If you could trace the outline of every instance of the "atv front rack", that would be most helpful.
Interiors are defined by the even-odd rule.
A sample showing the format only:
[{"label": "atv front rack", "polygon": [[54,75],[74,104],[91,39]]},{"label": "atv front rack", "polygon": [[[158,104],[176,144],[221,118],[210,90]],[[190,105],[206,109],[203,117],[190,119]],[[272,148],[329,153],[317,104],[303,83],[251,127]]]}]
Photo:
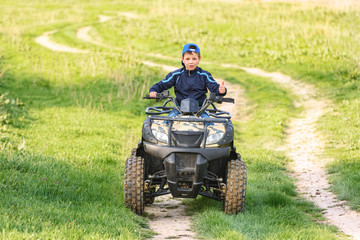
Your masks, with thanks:
[{"label": "atv front rack", "polygon": [[198,118],[194,117],[184,118],[180,117],[164,116],[150,115],[149,118],[151,120],[159,120],[170,121],[189,122],[209,122],[220,123],[224,123],[228,122],[228,118]]},{"label": "atv front rack", "polygon": [[[174,107],[162,106],[158,106],[154,107],[148,107],[146,110],[146,114],[151,115],[157,115],[168,114],[175,109]],[[231,115],[230,113],[216,108],[213,104],[214,109],[207,109],[206,111],[209,115],[210,116],[214,118],[218,118],[231,119]],[[159,120],[161,120],[160,118]]]}]

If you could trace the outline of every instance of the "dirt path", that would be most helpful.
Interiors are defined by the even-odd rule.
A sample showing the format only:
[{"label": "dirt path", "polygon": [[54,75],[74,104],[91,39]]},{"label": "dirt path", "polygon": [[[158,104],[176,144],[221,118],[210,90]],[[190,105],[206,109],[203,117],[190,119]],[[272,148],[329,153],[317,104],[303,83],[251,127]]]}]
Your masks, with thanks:
[{"label": "dirt path", "polygon": [[324,142],[323,138],[316,129],[316,123],[321,116],[326,113],[331,104],[329,100],[319,98],[315,89],[310,85],[294,80],[289,77],[279,73],[268,73],[259,69],[251,68],[240,68],[249,73],[269,78],[292,90],[300,99],[296,106],[305,108],[300,118],[296,118],[291,121],[287,130],[287,140],[285,148],[280,150],[285,150],[287,154],[293,161],[292,165],[293,175],[297,181],[296,184],[299,192],[307,199],[314,202],[317,206],[323,209],[323,216],[327,219],[326,223],[336,226],[343,232],[355,239],[360,239],[360,214],[355,211],[350,210],[348,206],[343,201],[339,201],[333,193],[329,190],[330,186],[327,180],[327,176],[325,166],[327,162],[332,160],[323,158],[324,150]]},{"label": "dirt path", "polygon": [[158,233],[154,238],[158,240],[173,239],[186,240],[190,240],[194,239],[196,233],[191,230],[191,221],[190,216],[186,216],[185,211],[185,206],[180,199],[172,198],[172,195],[164,195],[166,196],[157,197],[152,205],[146,206],[145,210],[148,214],[149,221],[151,229]]},{"label": "dirt path", "polygon": [[104,47],[106,46],[102,44],[103,43],[93,40],[89,35],[89,31],[90,31],[92,27],[91,26],[88,26],[78,29],[76,36],[77,38],[90,43]]},{"label": "dirt path", "polygon": [[[98,41],[95,41],[89,34],[89,33],[92,28],[92,26],[86,26],[77,30],[76,36],[77,38],[89,43],[106,48],[110,48],[113,50],[121,50],[120,48],[110,47],[103,43]],[[125,17],[129,19],[135,19],[139,17],[135,14],[127,12],[121,12],[123,13],[118,13],[119,16],[121,16]],[[103,15],[99,15],[99,23],[103,23],[108,21],[111,20],[112,17]]]},{"label": "dirt path", "polygon": [[54,31],[49,31],[44,33],[40,36],[35,39],[36,42],[41,45],[53,51],[65,52],[76,53],[86,53],[90,52],[88,50],[84,50],[73,48],[57,43],[50,40],[49,36],[57,32],[57,30],[52,30]]},{"label": "dirt path", "polygon": [[[44,33],[40,36],[36,38],[35,37],[35,42],[51,50],[56,51],[62,52],[77,53],[89,53],[89,50],[83,50],[75,48],[60,44],[50,40],[50,35],[51,35],[57,32],[59,30],[52,30],[54,31],[49,31]],[[76,36],[80,39],[87,42],[104,47],[108,47],[107,46],[101,43],[94,40],[90,37],[88,33],[91,29],[93,27],[89,26],[87,26],[82,28],[78,29]],[[123,16],[130,19],[136,19],[138,16],[135,14],[127,12],[121,12],[117,15],[122,16]],[[103,15],[99,15],[99,22],[102,23],[107,21],[111,19],[111,17]]]}]

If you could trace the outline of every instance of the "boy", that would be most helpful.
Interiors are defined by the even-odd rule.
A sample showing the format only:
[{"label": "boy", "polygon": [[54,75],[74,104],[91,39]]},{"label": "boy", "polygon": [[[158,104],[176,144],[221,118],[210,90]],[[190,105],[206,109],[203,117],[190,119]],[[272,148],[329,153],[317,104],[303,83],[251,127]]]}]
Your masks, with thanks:
[{"label": "boy", "polygon": [[192,98],[198,101],[200,108],[206,98],[207,88],[212,92],[222,96],[226,95],[227,90],[224,85],[224,81],[219,85],[213,78],[210,73],[198,67],[201,59],[200,49],[196,44],[192,43],[188,43],[183,47],[182,56],[182,63],[183,67],[174,71],[169,73],[163,80],[153,85],[150,89],[150,97],[156,97],[156,93],[161,92],[170,88],[174,86],[177,104],[180,106],[181,100],[188,98]]}]

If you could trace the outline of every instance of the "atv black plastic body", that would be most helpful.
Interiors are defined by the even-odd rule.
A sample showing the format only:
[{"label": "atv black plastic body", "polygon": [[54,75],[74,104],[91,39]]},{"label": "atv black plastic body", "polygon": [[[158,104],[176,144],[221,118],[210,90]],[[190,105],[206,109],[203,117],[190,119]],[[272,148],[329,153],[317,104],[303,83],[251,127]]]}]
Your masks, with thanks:
[{"label": "atv black plastic body", "polygon": [[[227,99],[212,95],[204,104],[200,110],[194,99],[183,100],[180,107],[176,106],[176,102],[171,96],[165,95],[169,99],[163,106],[148,108],[146,111],[149,115],[144,122],[142,132],[142,138],[134,152],[133,158],[141,158],[143,170],[141,174],[143,178],[143,194],[144,203],[152,203],[155,197],[171,193],[173,197],[186,198],[195,198],[200,195],[221,201],[226,200],[227,188],[227,180],[229,176],[229,161],[242,161],[233,144],[234,132],[230,113],[217,109],[213,102],[232,101],[234,99]],[[134,195],[138,194],[126,190],[137,184],[137,180],[132,179],[130,175],[128,180],[125,179],[125,198],[128,205],[134,209],[139,208],[132,205]],[[228,213],[236,213],[243,210],[245,197],[245,186],[243,186],[241,192],[243,200],[239,207]],[[167,116],[170,112],[176,110],[180,116]],[[241,180],[246,186],[246,167],[243,163],[240,168],[245,169],[245,179]],[[200,117],[206,110],[208,114],[205,118]],[[174,107],[167,107],[168,102],[173,102]],[[129,167],[129,172],[136,171]],[[244,178],[243,173],[239,174]],[[214,108],[209,108],[210,104]]]}]

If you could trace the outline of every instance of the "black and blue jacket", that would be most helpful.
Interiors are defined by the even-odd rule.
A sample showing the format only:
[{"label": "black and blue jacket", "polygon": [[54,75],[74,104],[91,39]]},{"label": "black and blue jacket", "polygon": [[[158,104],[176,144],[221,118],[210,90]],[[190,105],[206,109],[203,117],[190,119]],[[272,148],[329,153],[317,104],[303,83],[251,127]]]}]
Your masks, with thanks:
[{"label": "black and blue jacket", "polygon": [[150,88],[150,92],[156,92],[160,93],[174,86],[176,98],[178,105],[183,99],[190,98],[197,100],[199,103],[201,107],[206,97],[207,90],[222,96],[226,95],[227,91],[226,89],[225,94],[219,94],[219,84],[215,81],[210,73],[198,67],[191,71],[187,70],[184,67],[169,73],[163,80],[157,83]]}]

